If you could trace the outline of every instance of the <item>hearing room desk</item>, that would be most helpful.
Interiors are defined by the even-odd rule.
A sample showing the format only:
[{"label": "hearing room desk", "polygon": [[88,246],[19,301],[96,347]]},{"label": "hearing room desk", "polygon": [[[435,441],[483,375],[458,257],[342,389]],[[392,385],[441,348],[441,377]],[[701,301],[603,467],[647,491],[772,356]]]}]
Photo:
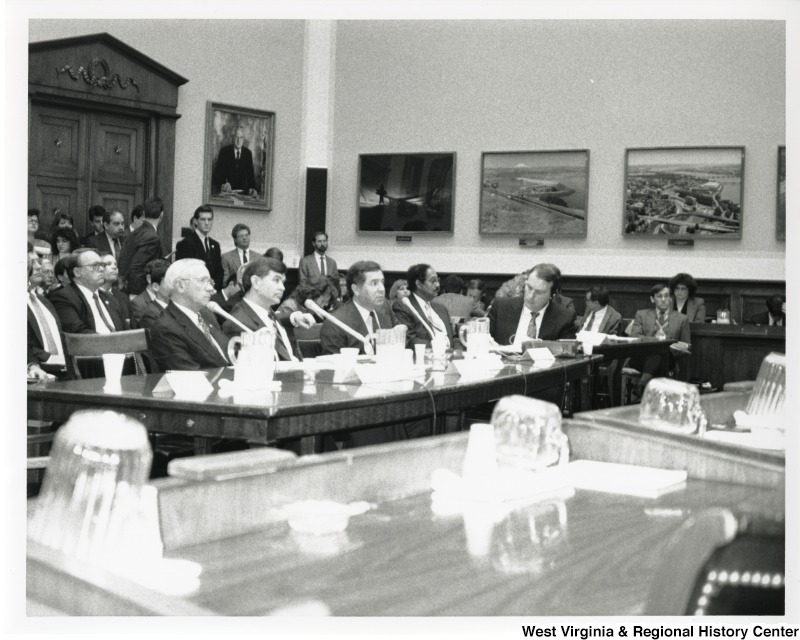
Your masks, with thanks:
[{"label": "hearing room desk", "polygon": [[104,378],[66,381],[41,382],[28,387],[28,419],[64,421],[75,411],[83,409],[110,409],[136,419],[152,432],[196,436],[199,452],[203,452],[207,438],[236,438],[264,444],[301,439],[302,453],[315,452],[313,437],[333,432],[353,430],[438,416],[446,412],[457,412],[512,394],[530,394],[581,380],[589,380],[594,365],[600,356],[560,359],[547,366],[527,364],[509,364],[495,374],[479,378],[463,378],[456,373],[434,372],[412,380],[366,384],[334,384],[332,370],[317,371],[312,380],[305,379],[302,370],[278,373],[276,378],[282,382],[282,390],[275,392],[265,392],[262,397],[239,404],[232,397],[222,398],[217,390],[219,378],[233,379],[233,368],[211,370],[206,373],[215,390],[205,399],[178,399],[171,390],[165,392],[153,391],[164,375],[123,376],[120,394],[103,392]]}]

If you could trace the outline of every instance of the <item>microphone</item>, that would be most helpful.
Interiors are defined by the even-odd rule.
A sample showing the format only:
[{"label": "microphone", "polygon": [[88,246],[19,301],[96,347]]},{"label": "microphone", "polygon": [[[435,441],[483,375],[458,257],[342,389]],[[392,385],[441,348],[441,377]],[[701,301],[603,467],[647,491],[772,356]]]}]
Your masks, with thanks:
[{"label": "microphone", "polygon": [[229,320],[235,324],[239,327],[244,331],[248,333],[253,333],[253,331],[247,327],[233,316],[224,310],[219,304],[214,301],[209,301],[206,306],[206,308],[215,313]]},{"label": "microphone", "polygon": [[433,330],[429,325],[417,311],[406,296],[400,300],[414,315],[428,332],[432,339],[435,335]]},{"label": "microphone", "polygon": [[323,309],[312,300],[309,299],[304,302],[305,307],[316,314],[321,318],[328,320],[347,333],[351,336],[365,344],[365,350],[368,354],[372,352],[372,346],[368,338],[360,334]]}]

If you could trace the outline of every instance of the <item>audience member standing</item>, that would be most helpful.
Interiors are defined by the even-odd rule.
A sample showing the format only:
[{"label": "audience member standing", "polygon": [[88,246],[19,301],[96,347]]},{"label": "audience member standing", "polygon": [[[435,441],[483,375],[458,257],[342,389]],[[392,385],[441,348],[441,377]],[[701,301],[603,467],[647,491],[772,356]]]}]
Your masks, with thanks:
[{"label": "audience member standing", "polygon": [[100,254],[109,253],[114,257],[116,261],[120,260],[123,239],[125,232],[125,224],[123,214],[117,211],[106,211],[103,217],[103,233],[94,235],[88,238],[85,246],[95,249]]},{"label": "audience member standing", "polygon": [[239,267],[252,259],[252,253],[249,248],[250,244],[251,234],[250,228],[246,225],[238,222],[233,228],[231,234],[236,248],[221,255],[221,259],[223,270],[223,285],[227,285],[232,275],[236,273]]},{"label": "audience member standing", "polygon": [[310,280],[317,280],[330,274],[336,274],[338,270],[336,262],[331,258],[326,255],[328,248],[328,236],[324,231],[319,231],[314,234],[313,246],[314,244],[314,252],[301,258],[299,265],[299,275],[300,283],[304,283]]},{"label": "audience member standing", "polygon": [[94,205],[88,209],[88,219],[91,226],[89,233],[80,239],[80,243],[84,246],[86,246],[88,242],[93,236],[102,234],[104,230],[103,223],[103,219],[106,212],[105,208],[100,205]]},{"label": "audience member standing", "polygon": [[219,291],[223,286],[223,270],[221,258],[221,249],[219,243],[209,235],[213,225],[214,211],[209,205],[202,205],[195,210],[193,218],[196,222],[196,227],[195,231],[178,242],[176,246],[176,260],[191,258],[198,259],[203,261],[213,281],[215,290]]},{"label": "audience member standing", "polygon": [[124,281],[125,289],[129,295],[137,295],[146,289],[145,267],[151,261],[162,257],[162,245],[157,229],[163,218],[163,204],[160,198],[153,197],[146,200],[144,204],[144,223],[139,226],[124,243],[119,260],[119,271]]}]

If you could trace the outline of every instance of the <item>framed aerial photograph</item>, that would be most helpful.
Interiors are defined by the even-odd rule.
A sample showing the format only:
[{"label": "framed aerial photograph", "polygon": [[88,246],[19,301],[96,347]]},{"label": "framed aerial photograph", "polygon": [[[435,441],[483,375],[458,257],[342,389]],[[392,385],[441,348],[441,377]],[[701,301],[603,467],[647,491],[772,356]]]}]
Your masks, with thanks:
[{"label": "framed aerial photograph", "polygon": [[544,236],[587,236],[588,181],[589,177],[589,150],[575,150],[503,152],[486,152],[482,154],[482,181],[479,222],[479,233],[485,235]]},{"label": "framed aerial photograph", "polygon": [[660,237],[741,239],[744,160],[744,147],[678,147],[672,148],[632,148],[626,150],[624,208],[624,233],[629,236]]},{"label": "framed aerial photograph", "polygon": [[358,233],[453,234],[454,225],[453,200],[455,184],[455,153],[399,153],[395,154],[359,154],[358,183],[358,202],[357,229]]},{"label": "framed aerial photograph", "polygon": [[778,146],[777,192],[776,223],[776,237],[780,240],[786,240],[786,146]]},{"label": "framed aerial photograph", "polygon": [[275,113],[217,103],[207,102],[204,174],[204,202],[209,205],[268,211],[272,209],[272,195]]}]

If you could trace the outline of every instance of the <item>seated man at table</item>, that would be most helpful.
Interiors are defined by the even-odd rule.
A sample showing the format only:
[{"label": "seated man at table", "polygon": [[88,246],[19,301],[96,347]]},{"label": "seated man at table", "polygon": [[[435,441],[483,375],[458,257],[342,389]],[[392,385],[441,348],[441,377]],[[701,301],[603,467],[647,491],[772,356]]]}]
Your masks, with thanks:
[{"label": "seated man at table", "polygon": [[534,266],[527,274],[523,296],[508,298],[495,298],[488,315],[490,319],[490,332],[495,341],[502,345],[512,344],[521,346],[524,341],[534,339],[549,340],[574,339],[576,334],[574,310],[563,306],[554,300],[560,288],[561,273],[555,265],[543,263]]},{"label": "seated man at table", "polygon": [[[430,345],[433,337],[432,333],[447,340],[447,345],[451,346],[453,342],[453,333],[450,315],[446,307],[434,301],[440,287],[437,273],[429,264],[416,264],[408,268],[406,280],[411,294],[406,298],[398,298],[394,303],[392,308],[398,321],[407,326],[406,341],[407,346],[418,344]],[[411,307],[407,306],[406,301]]]},{"label": "seated man at table", "polygon": [[[634,337],[638,336],[653,337],[669,340],[678,340],[671,347],[673,352],[681,355],[688,354],[691,343],[691,335],[687,316],[673,309],[671,293],[667,283],[659,283],[650,290],[650,300],[654,307],[636,311],[630,335]],[[666,363],[663,356],[652,355],[644,358],[631,358],[629,366],[640,371],[642,375],[633,396],[640,398],[646,385],[653,377],[666,368]],[[670,356],[670,365],[677,364]]]},{"label": "seated man at table", "polygon": [[[374,261],[358,261],[349,268],[346,278],[350,299],[331,315],[363,337],[382,328],[391,328],[399,323],[385,296],[384,276],[380,266]],[[323,354],[339,353],[340,349],[346,347],[359,348],[361,355],[365,353],[364,343],[342,329],[329,319],[325,319],[320,330],[321,345]]]},{"label": "seated man at table", "polygon": [[203,260],[188,258],[174,262],[167,270],[162,283],[171,299],[165,310],[150,327],[151,341],[151,353],[162,370],[193,370],[228,366],[227,348],[228,338],[219,327],[214,315],[205,308],[214,292],[214,283]]},{"label": "seated man at table", "polygon": [[[54,307],[45,297],[36,292],[36,288],[40,285],[42,277],[41,264],[40,259],[29,242],[28,250],[27,353],[30,378],[32,365],[36,365],[36,371],[44,369],[61,377],[65,375],[65,354],[59,317]],[[37,373],[35,377],[41,377]]]},{"label": "seated man at table", "polygon": [[622,318],[621,314],[609,305],[609,293],[605,287],[596,285],[586,292],[585,314],[581,322],[581,330],[614,335],[619,333]]},{"label": "seated man at table", "polygon": [[786,298],[781,295],[774,295],[766,300],[767,311],[753,315],[750,319],[751,324],[771,326],[786,326]]},{"label": "seated man at table", "polygon": [[439,294],[434,301],[445,307],[452,318],[484,317],[485,313],[478,305],[478,301],[474,298],[461,292],[466,288],[463,279],[457,275],[451,273],[442,283],[442,288],[444,292]]},{"label": "seated man at table", "polygon": [[[275,332],[275,349],[280,359],[296,361],[303,359],[294,337],[294,326],[303,326],[307,328],[315,323],[310,315],[297,311],[280,319],[271,308],[279,303],[284,293],[287,268],[284,263],[273,258],[256,257],[242,266],[243,299],[235,305],[231,313],[239,322],[254,331],[270,325]],[[221,328],[230,337],[242,334],[242,329],[230,320],[226,320]]]}]

